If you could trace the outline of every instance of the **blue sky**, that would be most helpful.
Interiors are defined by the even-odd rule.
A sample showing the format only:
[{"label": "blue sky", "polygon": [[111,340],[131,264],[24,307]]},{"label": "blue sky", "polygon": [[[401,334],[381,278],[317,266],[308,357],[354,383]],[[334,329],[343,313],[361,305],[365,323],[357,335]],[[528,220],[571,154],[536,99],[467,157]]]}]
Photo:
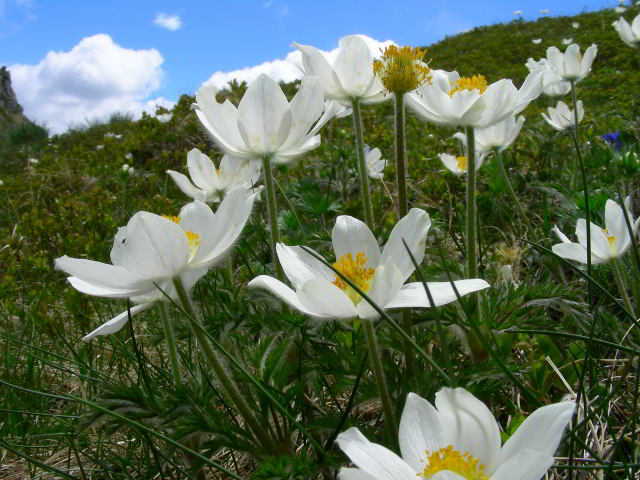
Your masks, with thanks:
[{"label": "blue sky", "polygon": [[[444,2],[428,0],[386,1],[286,1],[282,0],[183,2],[123,0],[98,1],[94,0],[0,0],[0,65],[8,65],[14,78],[14,87],[28,115],[60,132],[68,124],[126,109],[139,113],[143,109],[153,109],[156,103],[169,106],[183,93],[192,93],[216,72],[220,81],[229,77],[221,74],[284,58],[292,51],[291,41],[309,44],[328,51],[335,48],[340,37],[352,33],[362,33],[380,41],[391,40],[399,44],[426,45],[475,26],[512,21],[514,10],[522,10],[524,19],[533,20],[540,16],[540,9],[549,9],[552,16],[572,14],[617,6],[617,0],[497,0]],[[268,72],[277,77],[281,68],[276,65]],[[165,22],[153,22],[160,14],[164,14]]]}]

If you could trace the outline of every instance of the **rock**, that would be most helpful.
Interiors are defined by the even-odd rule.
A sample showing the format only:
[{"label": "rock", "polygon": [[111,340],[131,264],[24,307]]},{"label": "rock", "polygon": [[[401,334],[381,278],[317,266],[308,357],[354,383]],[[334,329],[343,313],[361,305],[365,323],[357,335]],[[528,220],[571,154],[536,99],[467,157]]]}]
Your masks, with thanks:
[{"label": "rock", "polygon": [[11,114],[22,114],[23,110],[20,104],[18,103],[16,95],[12,87],[10,73],[4,65],[0,70],[0,108],[2,108]]}]

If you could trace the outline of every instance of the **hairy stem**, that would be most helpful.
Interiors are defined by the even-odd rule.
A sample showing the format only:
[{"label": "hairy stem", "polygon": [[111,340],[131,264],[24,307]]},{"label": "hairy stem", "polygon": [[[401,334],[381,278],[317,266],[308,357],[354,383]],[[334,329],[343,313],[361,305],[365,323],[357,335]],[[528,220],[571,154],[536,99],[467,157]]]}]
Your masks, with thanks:
[{"label": "hairy stem", "polygon": [[263,159],[264,182],[267,193],[267,203],[270,225],[271,251],[272,260],[275,266],[277,280],[284,281],[284,273],[280,264],[277,254],[276,246],[279,241],[279,233],[277,221],[277,208],[273,175],[270,158],[266,155]]},{"label": "hairy stem", "polygon": [[365,222],[371,230],[375,229],[373,210],[369,188],[364,147],[364,142],[362,121],[359,100],[354,98],[352,102],[354,130],[355,130],[357,153],[358,163],[358,167],[361,185],[361,194],[364,212]]},{"label": "hairy stem", "polygon": [[467,214],[466,223],[467,245],[467,278],[477,278],[477,266],[476,247],[477,243],[476,232],[476,203],[475,199],[476,183],[476,157],[474,128],[471,126],[466,127],[468,164],[467,173],[466,206]]},{"label": "hairy stem", "polygon": [[172,371],[176,388],[181,387],[181,379],[179,358],[178,356],[175,338],[173,330],[168,313],[168,308],[166,302],[160,301],[162,302],[158,302],[159,310],[163,326],[165,338],[167,342]]}]

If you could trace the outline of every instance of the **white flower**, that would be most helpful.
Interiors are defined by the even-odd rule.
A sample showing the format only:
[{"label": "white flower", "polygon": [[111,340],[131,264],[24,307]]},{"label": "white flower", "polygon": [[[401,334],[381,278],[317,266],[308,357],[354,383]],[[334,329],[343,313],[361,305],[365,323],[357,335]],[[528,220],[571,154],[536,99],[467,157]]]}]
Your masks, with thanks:
[{"label": "white flower", "polygon": [[540,95],[543,85],[542,72],[529,73],[519,91],[511,80],[503,79],[488,86],[483,76],[461,78],[457,72],[448,72],[441,70],[432,70],[432,83],[419,88],[415,91],[406,95],[407,103],[418,115],[431,122],[456,126],[486,127],[512,115],[517,115],[533,100]]},{"label": "white flower", "polygon": [[614,10],[615,12],[621,14],[625,12],[626,10],[626,8],[621,6],[617,6],[619,7],[615,7]]},{"label": "white flower", "polygon": [[289,163],[296,157],[319,146],[321,137],[317,133],[323,125],[335,115],[343,111],[343,107],[337,102],[324,102],[323,89],[317,77],[308,76],[303,79],[300,88],[289,104],[279,85],[267,75],[261,74],[248,88],[237,108],[227,99],[222,105],[216,101],[214,87],[204,86],[197,92],[195,110],[201,122],[221,148],[227,153],[239,159],[254,160],[269,156],[274,163]]},{"label": "white flower", "polygon": [[132,160],[133,158],[133,154],[130,152],[129,152],[124,155],[124,158],[128,160]]},{"label": "white flower", "polygon": [[0,186],[3,186],[4,185],[4,181],[0,179]]},{"label": "white flower", "polygon": [[571,83],[567,81],[563,81],[561,76],[552,68],[546,58],[536,61],[532,58],[528,58],[526,65],[530,72],[542,72],[543,78],[543,93],[548,96],[561,96],[565,95],[571,91]]},{"label": "white flower", "polygon": [[29,164],[33,164],[34,165],[39,163],[39,160],[36,158],[29,158],[28,161]]},{"label": "white flower", "polygon": [[[420,209],[414,208],[394,226],[382,253],[373,234],[364,223],[350,216],[339,216],[332,232],[332,239],[336,260],[333,266],[363,291],[381,308],[423,308],[442,305],[456,300],[456,295],[449,282],[431,282],[427,283],[435,305],[431,305],[421,282],[404,284],[415,269],[403,243],[404,238],[418,265],[423,261],[426,237],[431,224],[428,214]],[[323,319],[377,318],[378,314],[359,294],[322,262],[299,246],[290,247],[280,243],[277,247],[278,257],[285,273],[292,285],[292,289],[274,278],[264,275],[258,276],[249,283],[250,288],[263,288],[306,315]],[[488,283],[480,279],[469,279],[454,282],[460,296],[490,287]]]},{"label": "white flower", "polygon": [[129,171],[130,167],[129,165],[125,163],[121,168],[122,171],[126,173]]},{"label": "white flower", "polygon": [[104,149],[104,145],[102,144],[100,144],[96,146],[95,149],[99,151],[99,150],[103,150]]},{"label": "white flower", "polygon": [[622,16],[612,24],[615,29],[624,43],[633,48],[640,48],[640,13],[633,20],[631,26]]},{"label": "white flower", "polygon": [[567,47],[564,55],[558,48],[554,46],[548,48],[546,57],[550,67],[554,69],[563,80],[578,82],[582,80],[590,72],[592,64],[597,53],[597,45],[593,44],[585,51],[584,56],[581,55],[579,44],[572,44]]},{"label": "white flower", "polygon": [[578,29],[580,27],[580,23],[578,22],[572,22],[572,26],[574,29]]},{"label": "white flower", "polygon": [[[607,200],[605,207],[605,230],[591,222],[591,256],[593,264],[605,263],[614,258],[622,256],[631,247],[632,243],[624,216],[625,212],[635,235],[640,229],[640,218],[636,219],[635,225],[630,210],[631,197],[627,197],[624,202],[624,210],[614,200]],[[562,243],[553,245],[552,250],[555,254],[563,258],[587,264],[586,219],[578,219],[575,232],[579,243],[572,243],[555,225],[552,230]]]},{"label": "white flower", "polygon": [[372,66],[375,55],[364,40],[359,35],[348,35],[340,39],[338,53],[333,62],[329,60],[325,53],[315,47],[293,43],[293,46],[302,52],[302,63],[305,74],[319,77],[326,96],[350,107],[354,98],[363,103],[373,103],[383,101],[384,97],[383,86],[373,72]]},{"label": "white flower", "polygon": [[122,138],[122,136],[121,134],[117,134],[112,132],[108,132],[103,136],[106,138],[113,138],[118,139]]},{"label": "white flower", "polygon": [[222,200],[227,193],[237,187],[249,188],[259,181],[261,167],[261,163],[235,159],[228,154],[224,155],[220,163],[220,167],[216,169],[214,164],[207,155],[194,148],[188,154],[187,165],[191,181],[184,174],[171,170],[166,170],[181,191],[191,198],[205,202],[216,202]]},{"label": "white flower", "polygon": [[563,45],[568,46],[566,45],[571,45],[573,42],[573,38],[564,38],[562,41]]},{"label": "white flower", "polygon": [[522,15],[522,10],[515,10],[513,13],[513,15],[518,16]]},{"label": "white flower", "polygon": [[[571,127],[571,128],[575,128],[575,118],[574,111],[569,109],[569,108],[564,102],[560,101],[557,104],[556,108],[548,107],[548,116],[544,113],[541,114],[547,123],[556,130],[561,131]],[[584,111],[582,101],[578,99],[576,107],[578,114],[578,122],[581,122],[584,116]]]},{"label": "white flower", "polygon": [[[75,289],[89,295],[112,298],[128,298],[137,305],[131,309],[132,315],[150,307],[153,302],[165,300],[159,288],[174,297],[172,278],[180,277],[187,287],[192,286],[206,273],[207,269],[222,260],[229,251],[240,234],[250,214],[256,194],[250,194],[244,189],[236,189],[223,201],[215,214],[206,204],[196,201],[183,207],[179,217],[165,217],[142,211],[135,214],[126,226],[118,229],[110,255],[112,264],[65,256],[55,259],[55,267],[70,275],[67,279]],[[124,312],[87,335],[83,340],[88,340],[98,335],[106,335],[119,330],[126,322],[129,316]]]},{"label": "white flower", "polygon": [[[445,153],[438,154],[438,157],[446,168],[457,176],[468,173],[468,158],[466,155],[460,156],[456,156]],[[486,155],[478,153],[475,161],[476,167],[476,172],[482,165],[486,156]]]},{"label": "white flower", "polygon": [[408,394],[399,427],[399,442],[402,458],[383,446],[369,442],[355,427],[339,434],[336,440],[342,450],[358,468],[342,468],[338,475],[338,480],[413,480],[417,478],[447,480],[479,479],[494,480],[539,480],[554,462],[554,454],[562,438],[563,433],[575,410],[575,402],[569,401],[552,404],[537,409],[521,424],[513,435],[501,446],[500,428],[490,410],[469,392],[462,388],[443,388],[435,395],[435,406],[412,392]]},{"label": "white flower", "polygon": [[532,43],[537,45],[541,43],[542,41],[541,37],[536,39],[532,39]]},{"label": "white flower", "polygon": [[156,115],[157,120],[162,123],[166,123],[170,121],[172,117],[172,113],[168,112],[170,113],[167,113]]},{"label": "white flower", "polygon": [[367,174],[370,178],[380,180],[384,180],[384,169],[386,165],[386,159],[381,158],[382,156],[381,152],[379,148],[375,148],[371,149],[369,146],[365,145],[365,158]]},{"label": "white flower", "polygon": [[[519,134],[525,120],[524,116],[520,116],[516,119],[513,115],[489,127],[476,129],[474,133],[476,150],[480,154],[486,154],[496,149],[502,151],[509,147],[515,140]],[[466,135],[458,131],[453,137],[458,139],[466,148]]]},{"label": "white flower", "polygon": [[541,9],[540,12],[541,15],[544,15],[549,14],[549,10],[547,9]]}]

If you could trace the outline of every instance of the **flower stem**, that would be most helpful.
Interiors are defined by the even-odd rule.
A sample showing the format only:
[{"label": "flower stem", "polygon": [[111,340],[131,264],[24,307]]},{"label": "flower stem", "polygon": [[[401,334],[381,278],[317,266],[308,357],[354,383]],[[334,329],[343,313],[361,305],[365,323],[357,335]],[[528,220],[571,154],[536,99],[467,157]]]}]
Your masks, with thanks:
[{"label": "flower stem", "polygon": [[363,128],[362,123],[359,100],[354,98],[352,102],[354,129],[355,131],[359,173],[361,185],[361,193],[366,225],[372,230],[375,228],[372,204],[370,195],[364,148]]},{"label": "flower stem", "polygon": [[468,167],[467,172],[466,208],[467,212],[466,224],[467,244],[467,278],[477,278],[476,235],[476,203],[475,199],[476,183],[476,160],[474,127],[470,126],[466,126]]},{"label": "flower stem", "polygon": [[630,298],[626,290],[619,264],[617,259],[615,257],[612,262],[614,272],[617,285],[619,289],[625,304],[626,308],[635,316],[635,312]]},{"label": "flower stem", "polygon": [[379,348],[372,320],[364,319],[362,321],[370,356],[372,371],[376,381],[383,409],[385,429],[389,438],[388,440],[392,442],[397,442],[397,432],[394,414],[390,396],[385,377],[382,362],[380,348]]},{"label": "flower stem", "polygon": [[226,371],[224,366],[213,349],[211,344],[199,325],[197,325],[196,314],[180,277],[176,277],[172,280],[174,285],[182,306],[188,315],[188,319],[191,329],[194,334],[207,361],[216,374],[218,379],[240,413],[246,423],[253,432],[260,443],[268,450],[275,450],[271,439],[253,414],[251,408],[244,397],[242,396],[238,387],[232,378]]},{"label": "flower stem", "polygon": [[502,157],[502,153],[496,148],[495,152],[502,176],[507,186],[509,192],[523,220],[529,228],[532,228],[532,224],[530,223],[529,219],[523,209],[508,177],[506,169],[505,169]]},{"label": "flower stem", "polygon": [[284,273],[280,264],[277,254],[276,246],[279,241],[279,233],[277,221],[277,208],[273,175],[269,156],[265,156],[263,159],[264,182],[267,193],[267,204],[270,224],[271,242],[271,254],[275,267],[277,280],[284,281]]},{"label": "flower stem", "polygon": [[[575,126],[574,124],[575,140],[577,145],[579,145],[579,125],[577,106],[577,98],[575,86],[575,81],[571,81],[571,89]],[[573,163],[572,185],[575,190],[577,183],[577,175],[578,171],[577,164],[577,160],[575,157]]]},{"label": "flower stem", "polygon": [[[404,93],[395,93],[395,145],[396,167],[396,180],[398,200],[398,219],[404,218],[408,212],[408,201],[406,181],[407,172],[406,151],[406,145],[404,129],[405,125],[404,112]],[[403,339],[403,347],[405,354],[406,370],[409,377],[413,376],[413,352],[411,343],[407,339]],[[404,309],[402,313],[403,317],[403,328],[410,338],[412,336],[412,323],[410,310]]]},{"label": "flower stem", "polygon": [[176,388],[181,387],[181,379],[179,358],[177,352],[176,342],[172,326],[169,319],[168,310],[166,302],[160,301],[158,304],[166,341],[167,341],[169,354],[172,371]]}]

